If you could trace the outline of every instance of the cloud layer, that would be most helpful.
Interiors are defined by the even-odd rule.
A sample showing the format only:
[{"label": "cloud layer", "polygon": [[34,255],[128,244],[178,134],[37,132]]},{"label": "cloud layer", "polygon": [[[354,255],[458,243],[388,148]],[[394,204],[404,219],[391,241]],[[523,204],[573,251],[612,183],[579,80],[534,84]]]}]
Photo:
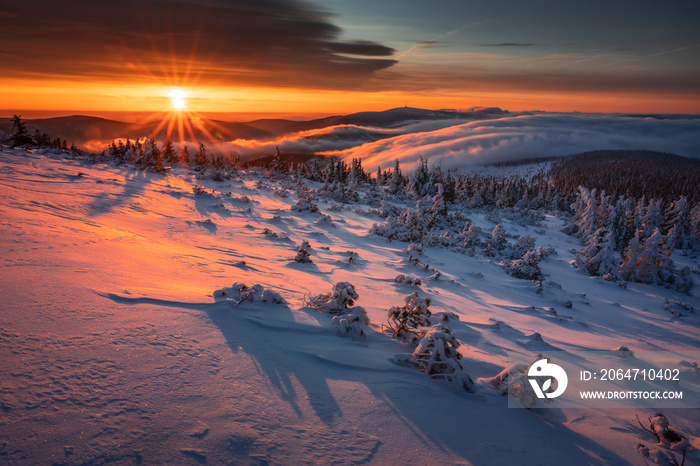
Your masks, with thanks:
[{"label": "cloud layer", "polygon": [[445,169],[453,169],[500,161],[514,160],[535,157],[560,156],[592,150],[619,149],[640,149],[667,152],[700,159],[700,119],[683,118],[675,119],[640,118],[615,115],[585,114],[535,114],[472,122],[426,132],[406,134],[331,153],[347,160],[358,157],[363,159],[363,166],[373,170],[378,166],[389,169],[397,158],[406,169],[413,169],[421,156],[432,164],[439,164]]},{"label": "cloud layer", "polygon": [[58,2],[47,0],[29,0],[0,4],[0,16],[4,25],[0,29],[0,53],[5,64],[0,70],[0,75],[15,77],[61,77],[69,79],[122,79],[131,76],[162,82],[177,71],[184,83],[170,83],[177,86],[193,81],[265,85],[338,88],[355,87],[374,72],[393,65],[393,49],[375,42],[359,40],[341,40],[341,29],[331,22],[331,16],[305,0],[259,0],[254,2],[243,0],[167,0],[117,1],[66,0]]}]

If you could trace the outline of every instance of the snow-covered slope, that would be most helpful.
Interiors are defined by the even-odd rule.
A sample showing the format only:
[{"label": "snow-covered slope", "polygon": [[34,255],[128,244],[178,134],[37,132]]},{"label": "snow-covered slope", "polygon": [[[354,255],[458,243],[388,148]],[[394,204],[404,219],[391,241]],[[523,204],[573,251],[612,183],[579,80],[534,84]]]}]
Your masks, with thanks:
[{"label": "snow-covered slope", "polygon": [[[532,282],[509,277],[492,259],[425,247],[418,267],[408,260],[407,244],[368,233],[373,224],[384,222],[361,203],[337,208],[317,199],[321,213],[292,211],[298,199],[278,183],[250,173],[228,181],[195,180],[192,173],[179,170],[163,175],[0,147],[0,250],[3,256],[0,271],[0,462],[32,464],[269,464],[407,464],[644,464],[634,445],[653,442],[636,422],[653,414],[652,410],[546,409],[542,410],[508,409],[506,399],[480,381],[472,394],[390,361],[395,354],[410,352],[411,346],[390,338],[386,322],[387,310],[418,288],[393,280],[399,273],[422,279],[422,293],[432,299],[431,310],[457,313],[460,319],[449,323],[461,344],[462,364],[473,380],[492,378],[512,361],[530,361],[535,353],[546,350],[608,350],[624,345],[633,350],[700,350],[699,313],[680,319],[664,310],[666,300],[687,302],[700,309],[700,300],[655,286],[631,284],[626,288],[587,276],[571,267],[576,240],[561,233],[562,220],[550,217],[538,228],[500,219],[508,233],[533,235],[538,246],[553,246],[558,253],[541,263],[548,284],[538,295]],[[306,305],[310,296],[330,292],[335,282],[352,282],[371,321],[365,340],[340,336],[330,317]],[[282,296],[288,304],[214,299],[214,293],[235,283],[257,284]],[[700,419],[697,410],[666,410],[676,429],[687,434],[697,448]],[[471,220],[486,230],[494,227],[493,216],[474,210]],[[312,263],[294,262],[301,241],[308,240]],[[698,460],[697,451],[690,451],[687,465]],[[428,280],[438,270],[440,280]]]}]

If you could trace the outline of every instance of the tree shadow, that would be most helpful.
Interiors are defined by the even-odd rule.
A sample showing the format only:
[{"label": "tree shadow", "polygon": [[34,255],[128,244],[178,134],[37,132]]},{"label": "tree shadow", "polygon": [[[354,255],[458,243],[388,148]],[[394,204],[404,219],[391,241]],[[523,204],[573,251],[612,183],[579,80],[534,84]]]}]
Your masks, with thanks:
[{"label": "tree shadow", "polygon": [[[296,322],[289,306],[266,303],[241,303],[236,306],[231,301],[211,303],[189,303],[148,298],[132,298],[109,293],[100,293],[106,298],[123,305],[149,304],[203,312],[220,331],[232,353],[242,352],[252,359],[271,390],[297,414],[302,415],[301,399],[307,401],[320,421],[330,428],[345,416],[339,402],[331,391],[328,381],[343,381],[363,384],[385,407],[381,412],[390,412],[424,449],[440,451],[452,457],[458,456],[473,464],[502,464],[518,458],[525,458],[534,464],[566,464],[570,466],[596,464],[630,464],[617,453],[562,425],[562,414],[556,410],[507,409],[507,400],[483,388],[474,395],[458,391],[439,381],[433,381],[418,371],[394,365],[387,360],[375,360],[379,352],[373,347],[387,344],[386,336],[370,330],[365,345],[341,336],[329,324],[318,326]],[[301,308],[312,318],[319,315],[315,310]],[[306,393],[299,393],[298,384]],[[373,356],[374,362],[366,363]],[[387,435],[395,435],[390,429]],[[379,408],[368,407],[368,411]]]},{"label": "tree shadow", "polygon": [[[102,192],[94,197],[94,198],[88,205],[88,217],[95,217],[99,215],[109,213],[119,206],[124,205],[131,199],[136,198],[144,192],[146,187],[150,182],[148,175],[144,170],[124,170],[124,183],[122,192],[114,194],[106,192]],[[131,175],[127,175],[130,171]]]}]

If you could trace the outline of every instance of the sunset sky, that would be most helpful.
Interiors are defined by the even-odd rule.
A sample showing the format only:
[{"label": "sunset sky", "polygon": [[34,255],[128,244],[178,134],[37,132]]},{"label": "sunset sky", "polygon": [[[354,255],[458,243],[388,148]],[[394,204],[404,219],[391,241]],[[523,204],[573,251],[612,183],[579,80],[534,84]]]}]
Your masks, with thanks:
[{"label": "sunset sky", "polygon": [[0,109],[57,110],[92,112],[117,111],[159,112],[171,107],[174,88],[186,92],[185,107],[200,112],[277,112],[338,114],[403,106],[462,109],[477,106],[497,106],[511,110],[700,113],[700,4],[696,1],[647,2],[617,1],[558,2],[552,1],[381,0],[273,0],[253,1],[221,0],[146,0],[138,1],[32,0],[16,1],[0,0]]}]

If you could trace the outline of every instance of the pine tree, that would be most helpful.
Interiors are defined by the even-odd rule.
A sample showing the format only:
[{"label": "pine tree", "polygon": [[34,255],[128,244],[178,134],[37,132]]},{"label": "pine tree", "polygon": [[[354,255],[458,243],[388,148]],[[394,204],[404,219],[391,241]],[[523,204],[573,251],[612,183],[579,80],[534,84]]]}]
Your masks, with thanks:
[{"label": "pine tree", "polygon": [[188,166],[190,157],[187,145],[183,142],[181,142],[181,146],[179,162],[180,166],[184,168]]},{"label": "pine tree", "polygon": [[32,144],[32,139],[29,135],[27,131],[26,127],[24,123],[21,119],[21,115],[15,115],[11,119],[11,124],[13,129],[13,133],[10,137],[10,147],[24,146]]},{"label": "pine tree", "polygon": [[507,243],[507,236],[505,231],[501,225],[497,224],[492,231],[491,237],[487,243],[486,249],[484,253],[488,256],[492,257],[497,255],[501,251],[505,250]]},{"label": "pine tree", "polygon": [[690,229],[690,214],[688,210],[687,198],[684,196],[673,202],[666,211],[663,224],[663,228],[669,239],[669,246],[673,248],[682,248]]},{"label": "pine tree", "polygon": [[607,280],[618,280],[620,277],[619,269],[620,265],[615,254],[614,236],[611,230],[607,228],[599,228],[591,237],[586,247],[579,251],[577,255],[578,262],[584,266],[590,275],[598,276],[602,276]]},{"label": "pine tree", "polygon": [[204,144],[200,142],[199,144],[199,148],[196,154],[195,159],[196,168],[200,170],[206,168],[207,162],[206,149]]},{"label": "pine tree", "polygon": [[642,239],[640,237],[640,232],[638,229],[633,238],[629,241],[628,245],[623,254],[624,260],[620,268],[620,273],[623,279],[630,281],[640,281],[641,271],[638,265],[642,257],[643,249]]},{"label": "pine tree", "polygon": [[172,143],[169,138],[166,138],[163,143],[163,155],[162,155],[164,162],[171,166],[176,164],[178,160],[177,156]]}]

